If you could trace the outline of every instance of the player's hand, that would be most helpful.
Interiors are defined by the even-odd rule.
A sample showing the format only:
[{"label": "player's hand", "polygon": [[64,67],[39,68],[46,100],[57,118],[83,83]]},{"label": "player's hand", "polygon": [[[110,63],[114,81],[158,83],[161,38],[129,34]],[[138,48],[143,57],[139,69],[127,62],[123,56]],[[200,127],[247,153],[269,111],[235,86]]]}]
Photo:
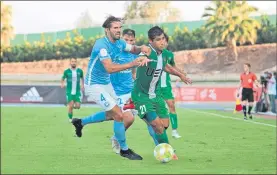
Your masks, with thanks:
[{"label": "player's hand", "polygon": [[85,92],[84,91],[84,85],[81,85],[81,91]]},{"label": "player's hand", "polygon": [[65,86],[65,84],[63,82],[61,85],[61,88],[64,88]]},{"label": "player's hand", "polygon": [[139,57],[132,62],[133,64],[133,66],[142,66],[146,65],[147,67],[148,62],[152,61],[151,60],[144,56],[143,57]]},{"label": "player's hand", "polygon": [[188,78],[184,75],[185,76],[181,76],[180,78],[184,83],[188,84],[192,84],[192,80],[189,78]]},{"label": "player's hand", "polygon": [[141,48],[141,52],[146,55],[149,56],[151,53],[151,48],[148,46],[142,45]]}]

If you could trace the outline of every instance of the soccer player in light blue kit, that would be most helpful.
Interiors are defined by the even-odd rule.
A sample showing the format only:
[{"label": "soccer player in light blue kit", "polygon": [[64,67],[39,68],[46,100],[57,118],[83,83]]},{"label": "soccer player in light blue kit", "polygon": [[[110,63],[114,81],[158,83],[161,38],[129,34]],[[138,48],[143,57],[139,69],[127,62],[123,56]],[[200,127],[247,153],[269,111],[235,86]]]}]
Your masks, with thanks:
[{"label": "soccer player in light blue kit", "polygon": [[[110,79],[111,77],[111,82],[117,96],[117,103],[118,105],[121,109],[123,113],[126,123],[124,123],[125,125],[126,130],[131,126],[134,120],[134,116],[136,115],[136,111],[134,109],[130,109],[124,110],[123,108],[126,103],[130,100],[134,82],[133,84],[136,68],[131,68],[133,69],[129,69],[114,73],[111,74]],[[127,52],[122,52],[120,57],[113,61],[117,64],[125,64],[132,61],[138,57],[137,55]],[[126,42],[127,43],[133,45],[135,44],[135,31],[130,29],[126,29],[124,30],[123,31],[123,38]],[[113,151],[118,154],[120,153],[120,146],[115,136],[115,134],[111,139]],[[152,137],[156,145],[158,144],[157,140],[155,138],[155,133],[151,125],[147,125],[150,136]]]},{"label": "soccer player in light blue kit", "polygon": [[110,74],[116,72],[147,64],[150,60],[144,57],[140,57],[136,59],[131,62],[124,64],[117,64],[113,63],[115,60],[120,59],[121,53],[124,51],[130,52],[135,54],[144,53],[149,56],[151,49],[147,46],[142,46],[140,47],[128,44],[124,40],[120,40],[122,23],[121,25],[121,19],[113,16],[109,16],[105,21],[102,26],[105,30],[106,36],[97,40],[94,45],[92,51],[85,80],[85,95],[87,96],[101,106],[105,111],[102,111],[81,119],[73,118],[72,123],[75,127],[76,135],[81,138],[82,134],[82,130],[84,125],[91,123],[97,123],[109,120],[114,120],[114,130],[115,136],[119,143],[120,147],[120,155],[127,158],[131,160],[142,160],[142,157],[130,149],[126,143],[125,130],[124,121],[125,119],[121,110],[116,101],[117,99],[116,95],[110,81]]}]

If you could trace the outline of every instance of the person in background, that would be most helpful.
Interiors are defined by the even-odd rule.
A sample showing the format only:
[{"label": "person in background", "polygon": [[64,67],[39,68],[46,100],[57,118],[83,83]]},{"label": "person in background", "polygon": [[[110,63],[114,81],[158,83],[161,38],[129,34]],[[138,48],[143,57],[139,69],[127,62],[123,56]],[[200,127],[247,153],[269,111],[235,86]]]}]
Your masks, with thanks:
[{"label": "person in background", "polygon": [[[276,91],[275,102],[277,105],[277,82],[276,85]],[[277,72],[274,72],[274,76],[276,83],[277,81]]]},{"label": "person in background", "polygon": [[272,73],[270,71],[267,75],[266,80],[267,78],[267,91],[269,99],[270,105],[270,109],[272,113],[276,113],[275,99],[276,95],[276,80]]},{"label": "person in background", "polygon": [[244,117],[245,120],[247,120],[247,116],[246,114],[247,112],[246,105],[248,102],[248,114],[250,119],[252,119],[253,118],[251,112],[251,111],[253,107],[254,97],[253,90],[254,84],[257,86],[259,86],[256,75],[252,72],[250,72],[251,65],[248,63],[246,63],[242,66],[244,67],[244,71],[240,76],[240,84],[238,89],[239,91],[242,87],[242,102]]},{"label": "person in background", "polygon": [[66,95],[68,110],[68,114],[69,122],[72,122],[73,113],[73,109],[80,109],[82,98],[82,91],[84,91],[84,80],[83,71],[82,69],[77,67],[77,58],[71,58],[70,61],[70,68],[69,68],[65,70],[64,71],[61,81],[61,88],[64,88],[65,86],[65,78],[66,80]]}]

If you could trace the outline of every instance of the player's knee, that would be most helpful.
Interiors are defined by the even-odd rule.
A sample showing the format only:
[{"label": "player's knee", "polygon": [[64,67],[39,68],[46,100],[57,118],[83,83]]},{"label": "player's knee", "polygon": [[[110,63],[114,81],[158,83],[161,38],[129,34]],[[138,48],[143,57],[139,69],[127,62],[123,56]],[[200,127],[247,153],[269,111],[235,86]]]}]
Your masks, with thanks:
[{"label": "player's knee", "polygon": [[161,119],[163,127],[167,129],[169,126],[169,119],[168,118],[164,118],[162,119]]},{"label": "player's knee", "polygon": [[154,129],[157,134],[162,134],[163,133],[165,128],[161,125],[158,126],[157,125],[155,129]]},{"label": "player's knee", "polygon": [[159,120],[161,119],[157,119],[153,121],[152,120],[151,125],[156,133],[158,134],[162,134],[164,130],[164,127],[161,121]]},{"label": "player's knee", "polygon": [[114,120],[121,122],[124,121],[124,118],[122,113],[119,113],[114,116]]},{"label": "player's knee", "polygon": [[107,111],[107,115],[108,113],[107,118],[108,116],[107,120],[110,120],[110,118],[116,121],[121,122],[123,121],[124,117],[122,112],[120,108],[116,105],[109,111]]},{"label": "player's knee", "polygon": [[80,109],[80,103],[75,103],[74,108],[76,109]]},{"label": "player's knee", "polygon": [[124,120],[123,118],[124,122],[125,128],[129,128],[133,123],[134,121],[134,117],[131,112],[132,111],[128,111],[128,112],[123,113],[123,116]]},{"label": "player's knee", "polygon": [[121,121],[119,122],[124,121],[124,116],[122,112],[120,111],[114,111],[113,119],[117,121]]},{"label": "player's knee", "polygon": [[174,105],[169,107],[170,113],[176,113],[175,106]]},{"label": "player's knee", "polygon": [[71,102],[67,104],[69,105],[68,106],[69,110],[73,110],[73,103]]}]

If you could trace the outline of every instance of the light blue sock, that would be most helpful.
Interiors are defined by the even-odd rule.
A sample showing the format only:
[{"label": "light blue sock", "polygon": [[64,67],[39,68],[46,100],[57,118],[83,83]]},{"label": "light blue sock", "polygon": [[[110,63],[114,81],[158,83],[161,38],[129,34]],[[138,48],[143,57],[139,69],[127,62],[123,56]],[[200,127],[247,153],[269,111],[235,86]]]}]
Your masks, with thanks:
[{"label": "light blue sock", "polygon": [[[116,139],[114,140],[118,141],[115,135],[115,133],[112,137],[112,139]],[[125,129],[125,133],[127,131],[126,127]]]},{"label": "light blue sock", "polygon": [[152,137],[155,144],[157,146],[159,143],[155,137],[155,132],[152,126],[151,125],[147,125],[148,130],[151,137]]},{"label": "light blue sock", "polygon": [[115,136],[119,143],[121,149],[124,150],[128,150],[128,147],[126,143],[125,130],[124,123],[122,122],[114,121],[114,132]]},{"label": "light blue sock", "polygon": [[98,112],[94,114],[87,117],[81,119],[82,121],[82,125],[85,125],[91,123],[97,123],[102,122],[106,120],[106,113],[103,111],[99,112]]}]

